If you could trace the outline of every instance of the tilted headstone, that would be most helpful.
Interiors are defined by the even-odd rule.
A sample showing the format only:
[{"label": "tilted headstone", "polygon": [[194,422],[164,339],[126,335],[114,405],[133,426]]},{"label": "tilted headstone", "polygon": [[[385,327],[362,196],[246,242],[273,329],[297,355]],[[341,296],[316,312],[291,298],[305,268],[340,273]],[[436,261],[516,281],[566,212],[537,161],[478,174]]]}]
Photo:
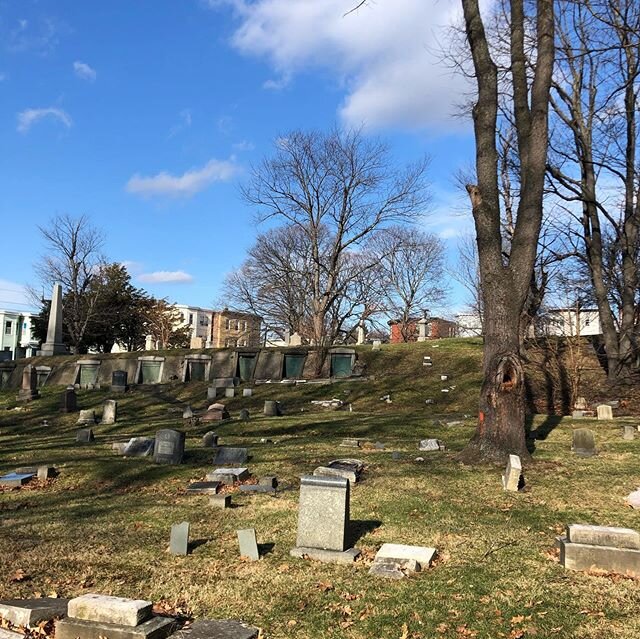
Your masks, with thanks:
[{"label": "tilted headstone", "polygon": [[177,464],[182,463],[185,447],[185,432],[169,429],[163,429],[156,432],[154,451],[154,463]]},{"label": "tilted headstone", "polygon": [[123,446],[122,454],[127,457],[140,457],[152,455],[155,445],[155,438],[149,437],[133,437]]},{"label": "tilted headstone", "polygon": [[0,477],[0,486],[5,487],[18,487],[23,485],[29,482],[35,477],[35,473],[20,473],[12,472],[14,473],[9,473]]},{"label": "tilted headstone", "polygon": [[111,385],[111,392],[120,393],[124,393],[127,389],[128,375],[127,371],[121,370],[117,370],[112,372]]},{"label": "tilted headstone", "polygon": [[84,429],[79,429],[76,434],[76,441],[79,443],[91,443],[95,441],[93,430],[89,428]]},{"label": "tilted headstone", "polygon": [[188,555],[189,535],[189,531],[190,525],[187,521],[181,523],[172,525],[170,539],[170,553],[174,555]]},{"label": "tilted headstone", "polygon": [[436,553],[436,548],[386,543],[379,550],[369,571],[369,575],[398,579],[404,578],[408,573],[412,573],[420,571],[429,567]]},{"label": "tilted headstone", "polygon": [[211,386],[207,388],[207,399],[216,399],[218,393],[217,392],[217,387],[213,386]]},{"label": "tilted headstone", "polygon": [[109,425],[116,423],[117,419],[117,401],[113,400],[105,400],[103,406],[103,410],[101,423]]},{"label": "tilted headstone", "polygon": [[594,434],[590,429],[583,428],[573,430],[573,442],[572,449],[575,453],[577,455],[581,457],[589,457],[596,454],[595,441]]},{"label": "tilted headstone", "polygon": [[190,419],[194,416],[191,406],[187,406],[183,411],[182,416],[183,419]]},{"label": "tilted headstone", "polygon": [[246,467],[241,467],[237,468],[218,468],[206,475],[207,481],[217,481],[229,485],[233,485],[234,483],[242,481],[248,478],[251,475]]},{"label": "tilted headstone", "polygon": [[77,396],[74,388],[72,387],[64,390],[61,400],[61,412],[66,413],[77,412]]},{"label": "tilted headstone", "polygon": [[218,436],[214,431],[209,431],[203,436],[202,440],[202,444],[204,448],[213,448],[217,447],[218,443]]},{"label": "tilted headstone", "polygon": [[240,556],[246,557],[254,561],[259,559],[259,552],[256,537],[255,529],[242,529],[237,531],[237,535],[240,549]]},{"label": "tilted headstone", "polygon": [[92,409],[87,409],[85,410],[80,410],[79,417],[76,423],[79,424],[96,424],[95,411]]},{"label": "tilted headstone", "polygon": [[361,444],[360,440],[353,438],[344,438],[339,445],[341,447],[346,447],[359,448]]},{"label": "tilted headstone", "polygon": [[349,480],[352,484],[358,481],[364,468],[364,464],[361,460],[355,459],[341,459],[330,461],[327,465],[316,468],[313,473],[314,476],[327,476],[342,477]]},{"label": "tilted headstone", "polygon": [[281,414],[280,406],[278,401],[268,400],[264,402],[264,416],[280,416]]},{"label": "tilted headstone", "polygon": [[597,420],[613,420],[613,410],[611,406],[607,404],[602,404],[597,406]]},{"label": "tilted headstone", "polygon": [[504,491],[517,492],[523,486],[522,473],[522,467],[520,457],[516,455],[510,454],[505,473],[502,477],[502,483]]},{"label": "tilted headstone", "polygon": [[187,486],[187,493],[192,494],[215,494],[217,493],[221,483],[217,481],[212,482],[210,481],[203,482],[193,482]]}]

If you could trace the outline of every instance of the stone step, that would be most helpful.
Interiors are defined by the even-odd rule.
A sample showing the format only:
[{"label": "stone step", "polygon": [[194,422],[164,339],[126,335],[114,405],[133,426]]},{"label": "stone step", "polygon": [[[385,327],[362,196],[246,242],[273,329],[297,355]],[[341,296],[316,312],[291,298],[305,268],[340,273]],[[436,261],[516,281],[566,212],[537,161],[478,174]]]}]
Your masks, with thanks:
[{"label": "stone step", "polygon": [[87,594],[70,600],[68,607],[68,616],[78,620],[83,620],[116,624],[127,626],[137,626],[151,617],[153,605],[151,601],[138,600],[95,594]]}]

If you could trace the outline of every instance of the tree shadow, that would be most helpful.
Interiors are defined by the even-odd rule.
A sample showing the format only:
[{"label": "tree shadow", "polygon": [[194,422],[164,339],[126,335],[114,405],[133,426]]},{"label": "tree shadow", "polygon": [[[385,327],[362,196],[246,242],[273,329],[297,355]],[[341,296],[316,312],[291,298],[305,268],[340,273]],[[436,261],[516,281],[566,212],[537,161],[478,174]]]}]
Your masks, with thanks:
[{"label": "tree shadow", "polygon": [[561,422],[563,418],[562,415],[547,415],[545,419],[537,428],[533,429],[533,415],[527,417],[525,427],[527,447],[530,453],[534,452],[536,448],[535,444],[536,440],[545,441],[549,435]]},{"label": "tree shadow", "polygon": [[359,539],[368,533],[371,532],[382,525],[382,521],[378,520],[352,520],[350,523],[350,537],[352,545],[355,545]]}]

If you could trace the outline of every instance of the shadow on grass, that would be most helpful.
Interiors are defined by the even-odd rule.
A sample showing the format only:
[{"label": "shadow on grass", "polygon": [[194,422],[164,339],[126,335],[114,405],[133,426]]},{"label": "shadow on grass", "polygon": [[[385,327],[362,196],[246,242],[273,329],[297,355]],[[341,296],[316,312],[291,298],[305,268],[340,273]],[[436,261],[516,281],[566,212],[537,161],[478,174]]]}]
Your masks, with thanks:
[{"label": "shadow on grass", "polygon": [[534,452],[536,448],[535,442],[538,440],[544,441],[555,428],[559,426],[563,418],[561,415],[547,415],[543,421],[534,429],[532,428],[533,424],[533,416],[528,416],[526,422],[525,426],[527,442],[527,448],[531,454]]},{"label": "shadow on grass", "polygon": [[378,520],[351,520],[350,525],[350,534],[351,542],[354,546],[359,539],[382,525],[382,521]]}]

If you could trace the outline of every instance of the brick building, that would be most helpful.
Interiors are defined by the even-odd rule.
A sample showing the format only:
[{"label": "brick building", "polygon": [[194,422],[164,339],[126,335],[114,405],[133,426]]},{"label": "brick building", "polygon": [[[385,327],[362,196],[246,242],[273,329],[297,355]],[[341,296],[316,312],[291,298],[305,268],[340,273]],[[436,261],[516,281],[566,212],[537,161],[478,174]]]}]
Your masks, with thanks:
[{"label": "brick building", "polygon": [[431,340],[452,337],[456,336],[456,323],[442,318],[431,317],[426,320],[425,327],[425,335],[423,339],[420,339],[420,329],[419,325],[423,319],[419,317],[409,318],[406,328],[407,339],[404,338],[402,332],[402,322],[399,320],[391,320],[387,323],[390,327],[390,343],[402,343],[406,341],[411,342]]},{"label": "brick building", "polygon": [[261,324],[262,318],[253,314],[231,311],[225,308],[221,311],[212,311],[211,346],[215,348],[230,347],[259,347],[261,344]]}]

